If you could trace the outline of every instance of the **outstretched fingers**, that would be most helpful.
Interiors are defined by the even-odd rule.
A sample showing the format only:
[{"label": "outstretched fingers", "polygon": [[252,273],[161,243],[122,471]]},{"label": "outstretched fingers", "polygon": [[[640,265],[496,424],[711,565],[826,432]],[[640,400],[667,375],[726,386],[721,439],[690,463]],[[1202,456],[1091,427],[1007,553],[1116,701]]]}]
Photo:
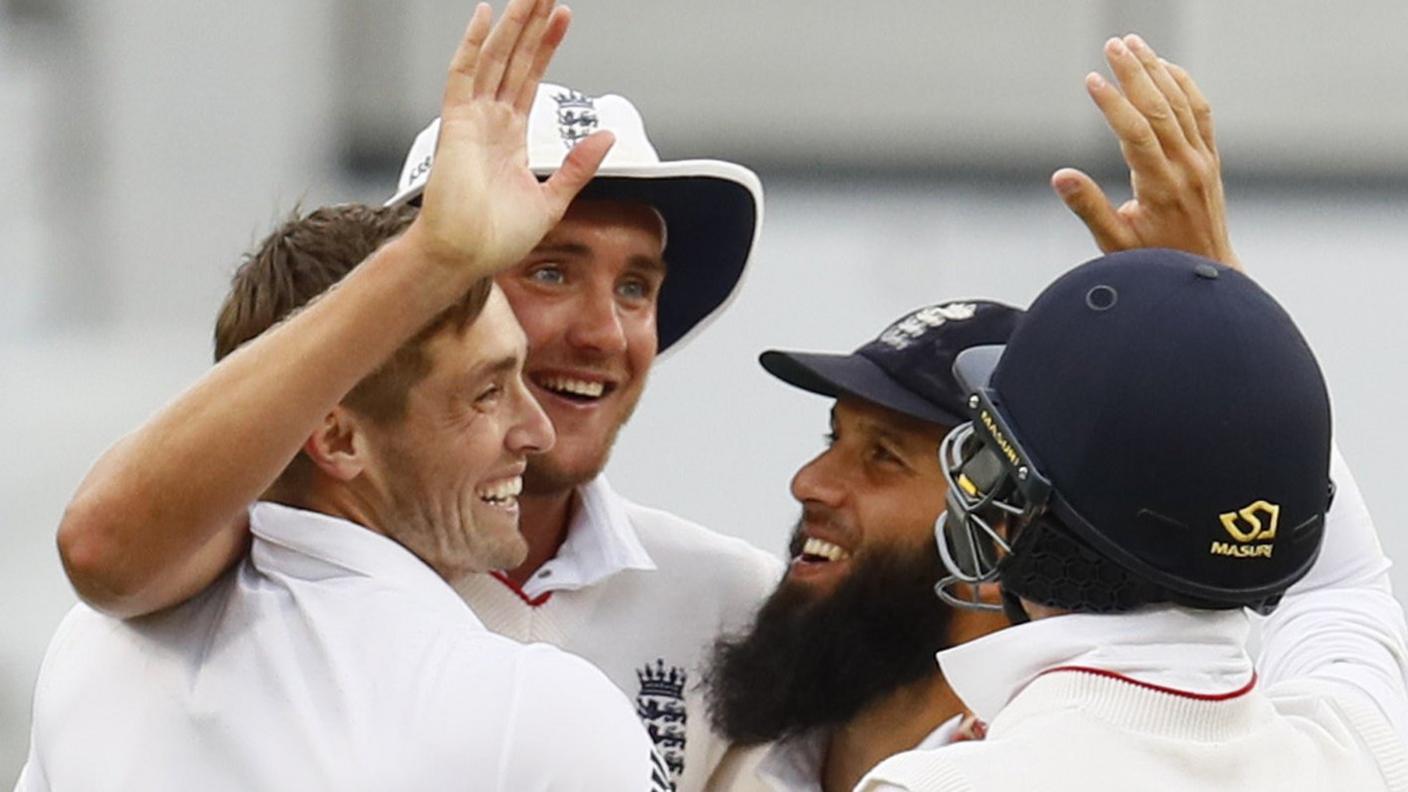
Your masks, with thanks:
[{"label": "outstretched fingers", "polygon": [[1216,154],[1216,150],[1212,110],[1209,102],[1185,69],[1175,63],[1166,63],[1166,67],[1187,97],[1200,137],[1209,151]]},{"label": "outstretched fingers", "polygon": [[510,0],[499,21],[489,33],[480,51],[479,60],[475,69],[473,90],[477,96],[497,97],[508,66],[524,30],[533,18],[541,0]]},{"label": "outstretched fingers", "polygon": [[554,224],[562,217],[568,206],[581,190],[594,176],[615,141],[614,133],[604,130],[595,133],[577,143],[568,154],[559,168],[542,186]]},{"label": "outstretched fingers", "polygon": [[1054,173],[1051,179],[1052,187],[1070,210],[1084,223],[1100,249],[1106,253],[1138,247],[1138,239],[1128,222],[1113,206],[1103,191],[1089,175],[1072,168],[1062,168]]},{"label": "outstretched fingers", "polygon": [[1129,34],[1124,40],[1129,49],[1139,61],[1177,120],[1181,133],[1181,141],[1196,149],[1203,149],[1203,143],[1186,94],[1167,68],[1165,63],[1149,45],[1139,35]]},{"label": "outstretched fingers", "polygon": [[1105,50],[1107,61],[1126,98],[1139,112],[1155,135],[1160,146],[1166,153],[1175,153],[1188,145],[1183,130],[1170,104],[1144,65],[1123,39],[1113,38],[1106,43]]},{"label": "outstretched fingers", "polygon": [[1115,87],[1098,74],[1093,72],[1086,76],[1087,91],[1102,113],[1108,125],[1119,141],[1124,158],[1135,174],[1144,174],[1153,179],[1167,181],[1170,171],[1169,162],[1156,133],[1143,113],[1137,108]]},{"label": "outstretched fingers", "polygon": [[496,98],[501,101],[516,104],[525,82],[535,63],[549,23],[550,15],[554,9],[554,0],[537,0],[528,20],[510,55],[502,81],[497,90]]},{"label": "outstretched fingers", "polygon": [[571,12],[567,6],[557,6],[548,18],[536,56],[523,80],[515,101],[515,108],[520,112],[526,114],[530,112],[539,85],[558,47],[564,39],[571,20]]},{"label": "outstretched fingers", "polygon": [[479,55],[490,29],[492,18],[492,11],[487,2],[480,2],[476,6],[465,32],[451,61],[445,89],[445,101],[468,96],[472,92]]}]

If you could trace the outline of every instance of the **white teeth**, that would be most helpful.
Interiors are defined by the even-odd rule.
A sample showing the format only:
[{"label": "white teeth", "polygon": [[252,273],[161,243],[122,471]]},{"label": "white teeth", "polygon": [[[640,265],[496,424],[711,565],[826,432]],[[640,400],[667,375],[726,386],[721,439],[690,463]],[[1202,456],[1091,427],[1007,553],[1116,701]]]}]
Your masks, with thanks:
[{"label": "white teeth", "polygon": [[480,498],[487,501],[505,502],[516,498],[522,492],[522,479],[520,475],[494,482],[476,492]]},{"label": "white teeth", "polygon": [[604,382],[597,382],[561,377],[552,377],[541,380],[543,387],[553,391],[569,393],[590,398],[599,398],[604,392],[605,386]]},{"label": "white teeth", "polygon": [[808,537],[801,552],[805,555],[811,555],[825,558],[829,561],[838,561],[847,559],[851,554],[837,545],[815,537]]}]

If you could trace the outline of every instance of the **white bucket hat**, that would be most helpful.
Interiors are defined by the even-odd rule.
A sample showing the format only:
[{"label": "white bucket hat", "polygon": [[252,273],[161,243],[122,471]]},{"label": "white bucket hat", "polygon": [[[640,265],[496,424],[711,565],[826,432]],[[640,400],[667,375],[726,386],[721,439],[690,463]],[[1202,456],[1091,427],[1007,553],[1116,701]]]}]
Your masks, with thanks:
[{"label": "white bucket hat", "polygon": [[[637,201],[654,207],[664,219],[667,236],[665,256],[669,271],[659,297],[657,328],[661,353],[673,346],[719,312],[731,300],[740,283],[762,221],[762,189],[758,176],[744,166],[717,160],[687,160],[662,162],[646,135],[640,114],[628,100],[616,95],[592,97],[561,86],[540,83],[527,125],[528,167],[541,178],[553,174],[575,143],[600,129],[612,130],[617,140],[595,176],[581,193],[582,197]],[[438,118],[417,136],[408,154],[390,206],[419,200],[432,166],[440,122]]]}]

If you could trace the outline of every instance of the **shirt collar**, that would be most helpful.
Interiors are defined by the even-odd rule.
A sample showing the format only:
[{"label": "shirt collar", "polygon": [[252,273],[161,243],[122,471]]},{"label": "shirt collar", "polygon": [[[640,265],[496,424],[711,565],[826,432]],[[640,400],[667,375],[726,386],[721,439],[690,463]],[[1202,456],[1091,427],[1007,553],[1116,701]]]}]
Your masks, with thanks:
[{"label": "shirt collar", "polygon": [[406,591],[426,606],[483,629],[483,625],[448,583],[419,558],[399,543],[368,528],[339,517],[268,502],[259,502],[250,507],[250,528],[255,537],[251,558],[256,567],[265,572],[275,572],[296,578],[316,580],[337,576],[339,570],[374,579],[380,584]]},{"label": "shirt collar", "polygon": [[553,591],[585,588],[625,570],[656,570],[656,565],[642,544],[626,512],[626,501],[611,488],[604,475],[598,475],[595,479],[578,487],[575,493],[573,511],[565,540],[555,556],[536,571],[524,584],[523,591],[531,599]]},{"label": "shirt collar", "polygon": [[1072,666],[1105,671],[1148,685],[1201,696],[1223,696],[1245,688],[1253,677],[1253,664],[1245,648],[1251,625],[1243,610],[1199,611],[1172,606],[1157,606],[1125,614],[1071,614],[1045,618],[1007,628],[938,653],[937,659],[949,684],[977,716],[988,723],[1032,680],[1049,670]]},{"label": "shirt collar", "polygon": [[[817,728],[796,736],[774,742],[767,749],[755,772],[767,787],[777,792],[822,792],[821,781],[822,770],[829,734],[825,728]],[[940,725],[911,750],[923,750],[940,747],[952,743],[962,720],[962,715],[956,715]]]}]

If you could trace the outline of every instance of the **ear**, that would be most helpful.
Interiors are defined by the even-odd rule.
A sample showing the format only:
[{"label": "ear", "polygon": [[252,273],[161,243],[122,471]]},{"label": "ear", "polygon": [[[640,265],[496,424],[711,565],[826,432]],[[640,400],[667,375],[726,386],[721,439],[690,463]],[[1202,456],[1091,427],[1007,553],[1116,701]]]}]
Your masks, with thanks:
[{"label": "ear", "polygon": [[363,420],[340,404],[326,415],[322,423],[304,443],[303,451],[321,473],[341,481],[350,481],[363,473],[369,462],[366,431]]}]

